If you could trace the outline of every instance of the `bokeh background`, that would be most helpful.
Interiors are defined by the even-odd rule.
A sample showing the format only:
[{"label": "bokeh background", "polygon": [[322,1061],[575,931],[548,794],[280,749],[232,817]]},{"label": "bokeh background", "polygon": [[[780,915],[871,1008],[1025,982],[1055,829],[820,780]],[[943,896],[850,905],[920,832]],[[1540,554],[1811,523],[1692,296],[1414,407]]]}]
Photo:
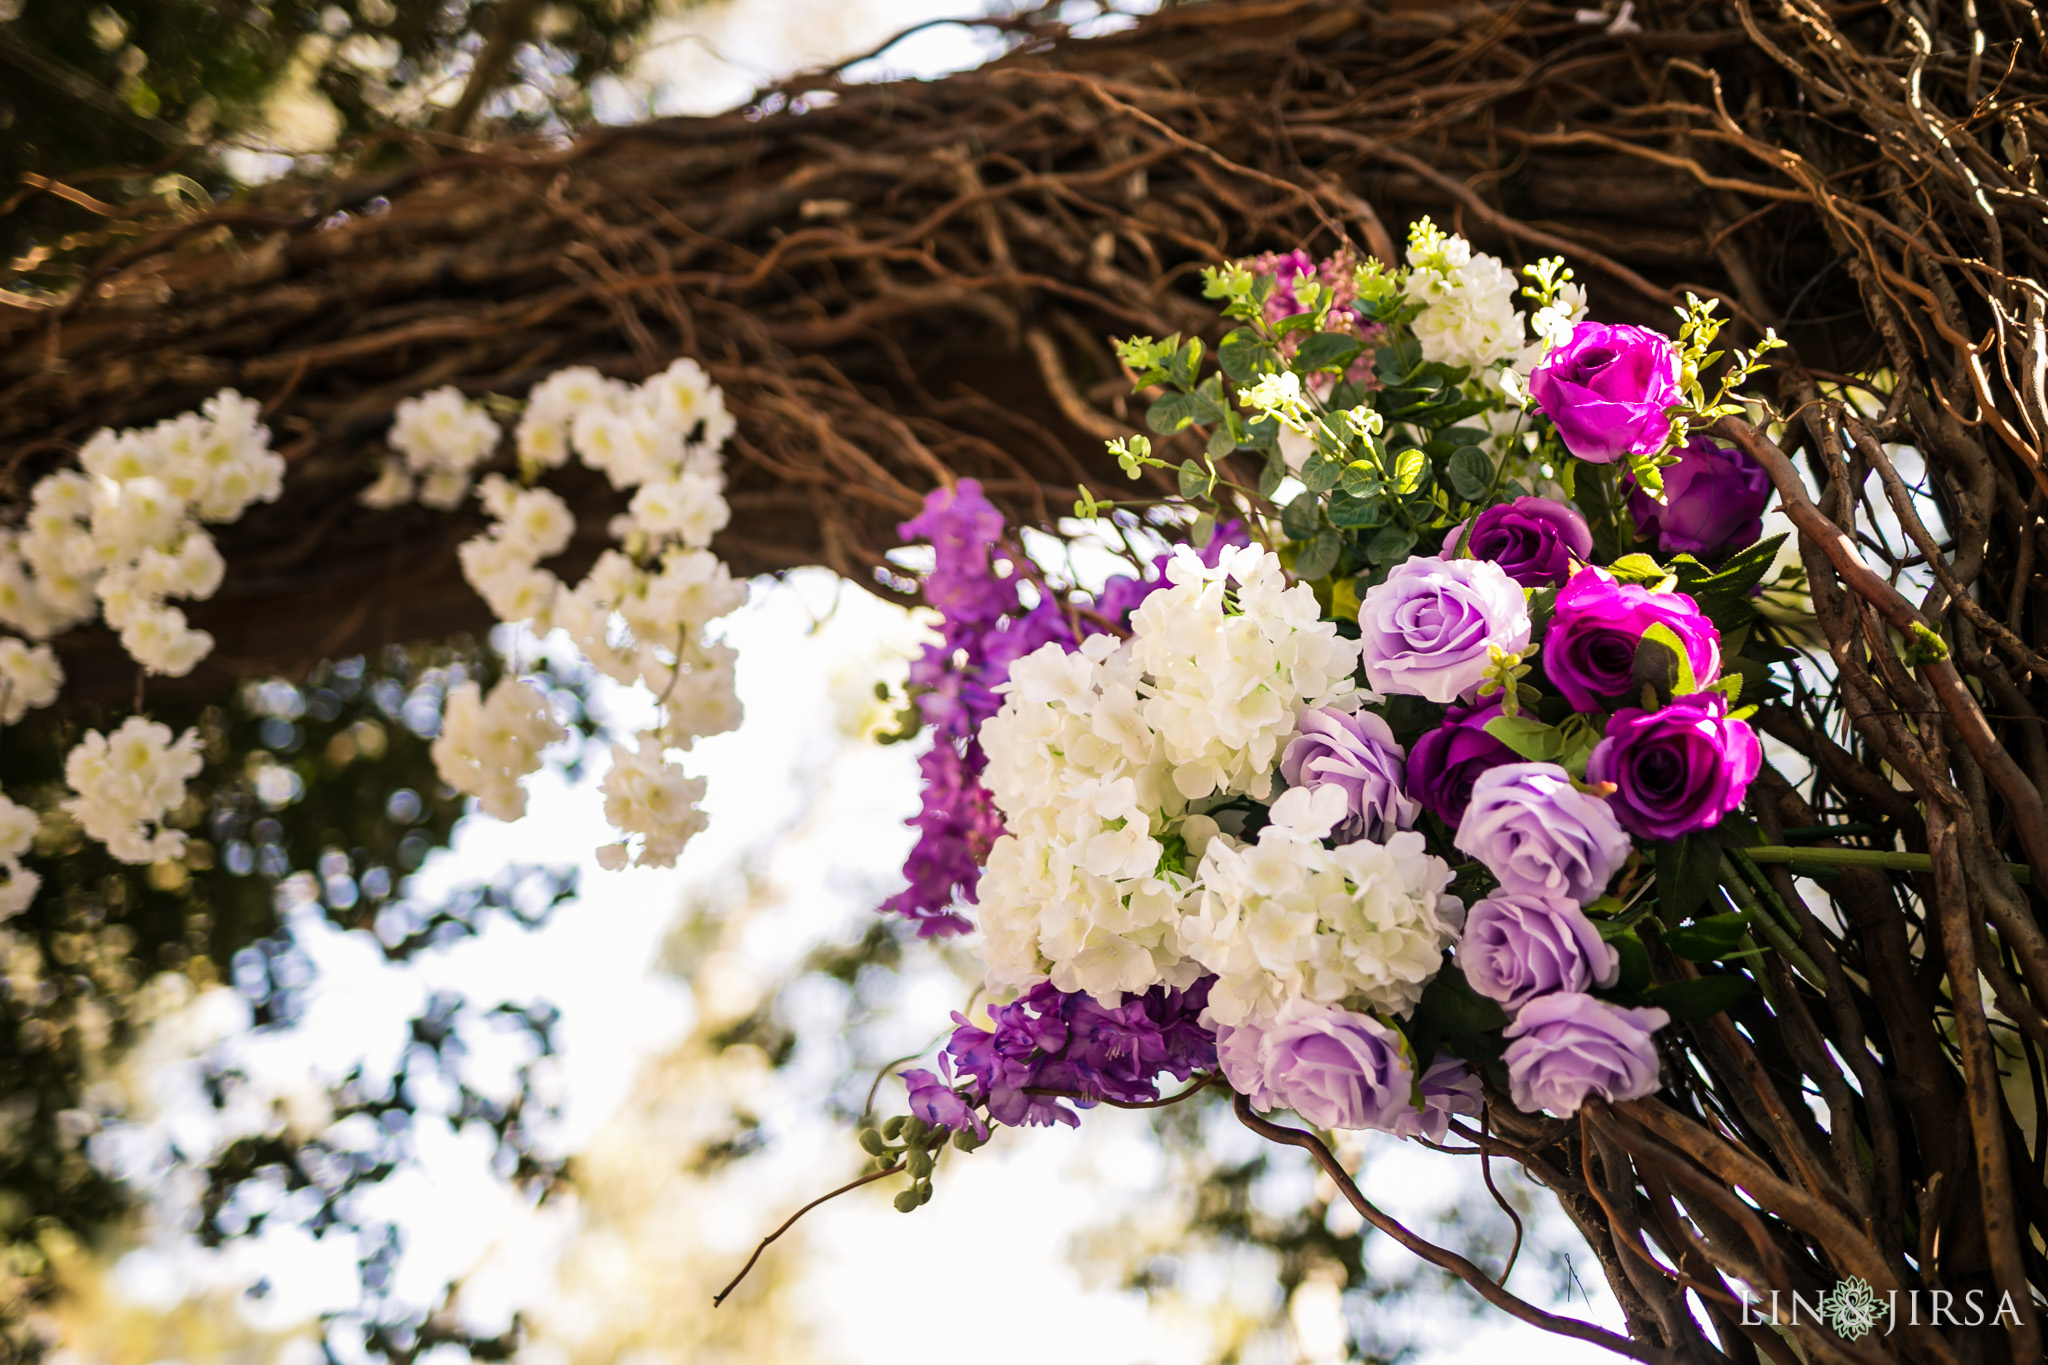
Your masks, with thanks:
[{"label": "bokeh background", "polygon": [[[1262,1146],[1212,1100],[1150,1113],[1090,1111],[1079,1130],[1019,1131],[942,1166],[933,1203],[906,1217],[873,1188],[820,1208],[779,1241],[724,1308],[710,1302],[764,1233],[857,1170],[856,1119],[902,1106],[888,1064],[931,1049],[975,995],[972,958],[877,917],[912,840],[917,744],[889,743],[922,620],[820,570],[759,582],[726,633],[739,650],[744,727],[699,746],[713,824],[674,870],[606,874],[594,865],[608,740],[650,703],[554,659],[555,706],[578,730],[536,779],[524,821],[467,820],[424,756],[448,685],[550,648],[510,636],[330,663],[308,679],[264,683],[188,719],[207,733],[209,766],[188,813],[196,855],[167,870],[67,858],[64,923],[0,928],[0,962],[19,1026],[0,1063],[0,1209],[9,1349],[72,1365],[501,1360],[537,1365],[720,1361],[881,1362],[941,1353],[992,1363],[1576,1360],[1588,1350],[1514,1325],[1367,1229],[1296,1151]],[[964,0],[583,0],[565,4],[0,0],[0,174],[8,185],[50,176],[90,190],[101,166],[168,198],[215,199],[246,184],[377,161],[383,129],[441,138],[571,134],[582,125],[741,108],[781,75],[847,60],[851,79],[930,79],[992,59],[1016,39],[1000,10]],[[1529,1299],[1619,1327],[1589,1254],[1543,1197],[1496,1168],[1490,1193],[1476,1164],[1377,1136],[1346,1148],[1368,1193],[1415,1228],[1498,1271],[1520,1238],[1512,1284]],[[19,259],[92,228],[90,207],[43,193],[6,203],[0,246]],[[521,13],[531,32],[488,99],[464,99],[496,26]],[[1039,544],[1048,571],[1088,579],[1086,538]],[[0,751],[8,789],[48,779],[49,755]],[[1135,10],[1081,3],[1059,14],[1081,31],[1115,29]]]}]

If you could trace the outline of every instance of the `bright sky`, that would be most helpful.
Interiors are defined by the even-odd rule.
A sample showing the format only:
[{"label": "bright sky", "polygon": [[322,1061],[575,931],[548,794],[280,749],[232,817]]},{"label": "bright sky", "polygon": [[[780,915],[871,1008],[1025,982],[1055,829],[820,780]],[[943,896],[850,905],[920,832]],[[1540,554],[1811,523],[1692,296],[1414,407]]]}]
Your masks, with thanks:
[{"label": "bright sky", "polygon": [[[607,839],[593,770],[573,786],[551,771],[532,779],[530,816],[513,826],[473,817],[409,890],[415,902],[514,862],[580,865],[583,893],[536,933],[505,924],[394,969],[363,934],[341,934],[308,909],[292,914],[299,943],[316,968],[299,1029],[252,1034],[246,1006],[224,989],[187,1005],[139,1058],[158,1118],[102,1137],[99,1152],[163,1197],[147,1244],[120,1262],[115,1287],[133,1303],[164,1308],[192,1295],[237,1293],[249,1325],[278,1331],[355,1301],[354,1244],[296,1233],[279,1217],[220,1252],[202,1252],[181,1230],[195,1196],[173,1159],[260,1124],[273,1096],[309,1131],[321,1124],[322,1090],[357,1064],[385,1076],[403,1060],[406,1023],[435,989],[459,990],[478,1008],[544,998],[560,1009],[562,1046],[548,1077],[564,1111],[550,1138],[560,1152],[582,1152],[617,1128],[650,1064],[674,1047],[704,1010],[732,1011],[819,942],[851,939],[891,883],[911,838],[901,822],[916,806],[914,752],[846,741],[842,722],[879,675],[897,676],[918,632],[903,613],[816,573],[756,587],[753,602],[730,623],[748,721],[739,732],[701,743],[692,765],[710,778],[711,827],[673,871],[601,872],[590,852]],[[941,1342],[965,1346],[985,1365],[1044,1360],[1046,1324],[1056,1324],[1060,1356],[1076,1365],[1205,1360],[1219,1313],[1263,1311],[1274,1291],[1269,1266],[1223,1265],[1182,1290],[1195,1307],[1155,1307],[1083,1270],[1072,1253],[1093,1234],[1174,1200],[1171,1174],[1140,1116],[1100,1111],[1073,1130],[1009,1132],[987,1150],[945,1164],[934,1203],[910,1217],[863,1193],[815,1213],[789,1253],[797,1279],[782,1299],[846,1365],[882,1365]],[[419,1125],[409,1167],[374,1196],[369,1210],[400,1225],[407,1242],[389,1291],[399,1301],[430,1305],[449,1281],[464,1280],[460,1311],[470,1326],[492,1331],[525,1307],[545,1329],[572,1340],[592,1305],[564,1286],[580,1251],[578,1205],[534,1211],[491,1174],[488,1146],[431,1121]],[[763,79],[868,50],[911,22],[983,11],[973,0],[728,0],[663,21],[634,89],[616,82],[598,93],[603,118],[714,111],[742,102]],[[818,1112],[802,1057],[762,1104],[770,1141],[737,1184],[707,1185],[691,1230],[722,1264],[737,1265],[758,1235],[855,1166],[851,1134]],[[1493,1316],[1470,1320],[1423,1297],[1376,1329],[1417,1340],[1427,1365],[1581,1360],[1588,1350]],[[1425,1229],[1447,1213],[1468,1221],[1499,1218],[1468,1164],[1389,1140],[1371,1147],[1367,1192]],[[744,876],[768,888],[746,934],[697,977],[703,1000],[661,965],[665,939],[688,903],[730,897]],[[912,1048],[936,1035],[960,1000],[957,978],[936,959],[911,964],[893,1014],[874,1026]],[[986,32],[944,24],[899,43],[855,74],[929,75],[976,64],[996,50]],[[1342,1338],[1336,1295],[1310,1286],[1295,1297],[1291,1342],[1269,1342],[1247,1358],[1323,1362]],[[469,1030],[471,1084],[506,1091],[531,1053],[514,1032]],[[1553,1215],[1514,1281],[1521,1293],[1564,1310],[1540,1251],[1572,1243]],[[233,1063],[252,1079],[242,1106],[215,1112],[201,1090],[200,1056]],[[1594,1302],[1575,1311],[1617,1327],[1617,1313],[1581,1247],[1574,1263]],[[1281,1203],[1305,1193],[1306,1168],[1287,1164],[1267,1194]],[[1413,1273],[1404,1253],[1386,1243],[1370,1271],[1392,1278]],[[285,1192],[256,1190],[249,1215],[291,1210]],[[550,1343],[521,1365],[556,1365],[566,1357]],[[708,1295],[709,1284],[670,1284],[656,1292]],[[305,1359],[304,1340],[275,1354],[282,1365]],[[1215,1141],[1251,1140],[1230,1126]]]}]

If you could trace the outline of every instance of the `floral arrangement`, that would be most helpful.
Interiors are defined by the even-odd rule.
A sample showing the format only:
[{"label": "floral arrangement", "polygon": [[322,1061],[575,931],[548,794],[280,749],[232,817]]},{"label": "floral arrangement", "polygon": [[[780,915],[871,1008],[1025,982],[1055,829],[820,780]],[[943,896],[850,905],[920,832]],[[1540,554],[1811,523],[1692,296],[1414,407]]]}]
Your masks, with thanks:
[{"label": "floral arrangement", "polygon": [[[1167,473],[1180,495],[1159,503],[1104,503],[1083,489],[1076,516],[1191,529],[1195,539],[1092,594],[1052,583],[1004,538],[1004,522],[970,481],[935,492],[903,533],[933,546],[925,595],[945,621],[911,676],[916,720],[933,729],[909,888],[889,904],[931,934],[972,930],[995,1004],[957,1022],[934,1065],[904,1071],[912,1112],[861,1134],[879,1175],[909,1170],[899,1208],[923,1203],[945,1142],[971,1149],[1001,1125],[1075,1123],[1077,1105],[1161,1103],[1160,1078],[1226,1085],[1255,1111],[1292,1110],[1316,1129],[1372,1129],[1439,1142],[1493,1090],[1523,1111],[1572,1116],[1590,1097],[1624,1102],[1660,1088],[1659,1029],[1726,1009],[1753,981],[1716,963],[1773,948],[1802,959],[1761,899],[1718,914],[1707,892],[1757,834],[1739,811],[1762,758],[1742,698],[1784,657],[1753,602],[1783,537],[1761,538],[1770,485],[1754,462],[1704,435],[1772,345],[1733,354],[1711,394],[1702,376],[1720,364],[1712,305],[1691,300],[1676,335],[1586,320],[1584,296],[1559,260],[1511,271],[1424,220],[1410,232],[1406,268],[1292,254],[1209,271],[1206,290],[1233,323],[1209,369],[1201,340],[1134,338],[1118,345],[1156,433],[1110,443],[1127,474]],[[1672,971],[1653,972],[1643,932],[1652,927]],[[1248,455],[1260,476],[1234,482]]]}]

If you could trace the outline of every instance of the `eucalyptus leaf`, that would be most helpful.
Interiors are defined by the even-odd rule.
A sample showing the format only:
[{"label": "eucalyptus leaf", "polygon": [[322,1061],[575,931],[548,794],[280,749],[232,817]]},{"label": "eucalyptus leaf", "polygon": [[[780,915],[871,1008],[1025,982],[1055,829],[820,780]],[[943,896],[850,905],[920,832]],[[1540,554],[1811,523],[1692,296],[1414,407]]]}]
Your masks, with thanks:
[{"label": "eucalyptus leaf", "polygon": [[1334,526],[1346,530],[1359,530],[1378,525],[1385,519],[1386,506],[1379,498],[1353,496],[1340,491],[1331,495],[1328,506],[1329,519]]},{"label": "eucalyptus leaf", "polygon": [[1366,555],[1375,564],[1388,564],[1405,558],[1414,546],[1417,538],[1413,532],[1397,526],[1388,526],[1377,533],[1366,546]]},{"label": "eucalyptus leaf", "polygon": [[1304,580],[1313,580],[1325,577],[1335,568],[1341,549],[1341,537],[1334,528],[1325,527],[1299,551],[1295,558],[1294,571],[1297,578]]},{"label": "eucalyptus leaf", "polygon": [[1183,462],[1179,470],[1179,490],[1182,497],[1191,501],[1207,498],[1214,484],[1214,472],[1204,461],[1191,458]]},{"label": "eucalyptus leaf", "polygon": [[1189,396],[1183,393],[1169,392],[1153,402],[1147,411],[1146,422],[1152,430],[1163,435],[1179,431],[1189,425],[1192,419],[1192,408]]},{"label": "eucalyptus leaf", "polygon": [[1365,350],[1365,343],[1352,336],[1336,333],[1318,333],[1303,339],[1293,359],[1292,366],[1297,373],[1307,374],[1328,370],[1343,370]]},{"label": "eucalyptus leaf", "polygon": [[1229,421],[1219,423],[1207,442],[1206,452],[1211,460],[1220,459],[1232,453],[1238,447],[1238,442],[1231,429]]},{"label": "eucalyptus leaf", "polygon": [[1380,469],[1370,462],[1363,460],[1354,460],[1344,466],[1339,478],[1338,487],[1343,493],[1356,497],[1377,497],[1383,492]]},{"label": "eucalyptus leaf", "polygon": [[1288,476],[1289,472],[1282,457],[1277,450],[1272,450],[1267,453],[1267,457],[1258,482],[1257,491],[1261,498],[1271,499]]},{"label": "eucalyptus leaf", "polygon": [[1493,462],[1483,449],[1467,444],[1453,451],[1447,465],[1447,476],[1453,490],[1466,501],[1476,501],[1485,496],[1491,488],[1495,472]]},{"label": "eucalyptus leaf", "polygon": [[1335,459],[1318,450],[1307,457],[1299,476],[1310,492],[1320,494],[1328,492],[1336,486],[1341,476],[1343,466]]},{"label": "eucalyptus leaf", "polygon": [[1252,328],[1239,328],[1224,336],[1218,351],[1218,361],[1223,373],[1236,383],[1249,384],[1264,374],[1277,372],[1280,367],[1278,352],[1259,338]]},{"label": "eucalyptus leaf", "polygon": [[1428,461],[1420,448],[1411,448],[1401,452],[1394,458],[1395,489],[1404,496],[1415,493],[1425,486],[1428,478]]},{"label": "eucalyptus leaf", "polygon": [[1311,541],[1323,527],[1321,499],[1307,492],[1295,497],[1282,511],[1281,523],[1283,533],[1291,542]]}]

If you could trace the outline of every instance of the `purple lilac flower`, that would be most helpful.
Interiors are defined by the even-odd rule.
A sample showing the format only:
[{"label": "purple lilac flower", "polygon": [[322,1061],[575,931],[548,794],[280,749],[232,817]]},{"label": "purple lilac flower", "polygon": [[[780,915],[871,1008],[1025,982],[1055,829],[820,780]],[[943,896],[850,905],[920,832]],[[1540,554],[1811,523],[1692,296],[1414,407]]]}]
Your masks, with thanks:
[{"label": "purple lilac flower", "polygon": [[1419,1084],[1423,1105],[1421,1109],[1407,1107],[1395,1118],[1388,1131],[1403,1139],[1420,1137],[1432,1142],[1444,1142],[1452,1114],[1475,1117],[1482,1112],[1483,1096],[1480,1081],[1463,1060],[1440,1052],[1422,1077]]},{"label": "purple lilac flower", "polygon": [[1473,691],[1487,674],[1493,649],[1518,653],[1529,645],[1531,625],[1523,589],[1491,560],[1415,557],[1396,566],[1384,581],[1367,591],[1358,611],[1362,661],[1369,685],[1378,692],[1421,696],[1442,705]]},{"label": "purple lilac flower", "polygon": [[1641,584],[1619,583],[1605,570],[1589,565],[1578,570],[1559,592],[1540,655],[1546,675],[1576,711],[1591,712],[1632,693],[1636,650],[1646,629],[1658,623],[1673,631],[1685,649],[1695,679],[1702,687],[1718,678],[1720,669],[1718,630],[1690,596],[1676,592],[1655,592]]},{"label": "purple lilac flower", "polygon": [[1389,1129],[1412,1108],[1413,1073],[1403,1051],[1399,1034],[1369,1015],[1300,1000],[1272,1019],[1250,1018],[1238,1025],[1221,1027],[1217,1035],[1218,1058],[1226,1079],[1258,1109],[1288,1108],[1318,1128]]},{"label": "purple lilac flower", "polygon": [[[925,1069],[909,1069],[898,1073],[906,1083],[911,1112],[932,1126],[956,1132],[971,1129],[981,1138],[987,1138],[987,1125],[965,1099],[957,1093],[952,1083]],[[943,1071],[947,1065],[943,1055],[940,1064]]]},{"label": "purple lilac flower", "polygon": [[1598,897],[1631,852],[1631,842],[1606,802],[1577,788],[1566,771],[1556,764],[1523,762],[1492,768],[1474,783],[1468,808],[1457,830],[1454,847],[1482,861],[1508,893],[1567,899],[1583,904]]},{"label": "purple lilac flower", "polygon": [[1707,556],[1752,545],[1761,537],[1762,515],[1772,495],[1772,483],[1763,468],[1740,451],[1719,445],[1703,435],[1694,435],[1679,452],[1679,463],[1662,471],[1665,498],[1661,504],[1639,487],[1631,493],[1629,505],[1640,538],[1655,542],[1662,553]]},{"label": "purple lilac flower", "polygon": [[1713,692],[1675,698],[1654,713],[1628,707],[1615,713],[1588,761],[1587,780],[1616,784],[1610,804],[1624,828],[1644,839],[1671,840],[1718,825],[1728,813],[1740,806],[1761,765],[1761,745],[1753,729],[1743,720],[1731,718],[1725,694]]},{"label": "purple lilac flower", "polygon": [[1382,842],[1395,831],[1413,827],[1421,807],[1403,792],[1404,755],[1385,719],[1370,712],[1347,713],[1324,707],[1304,713],[1298,720],[1300,734],[1289,743],[1281,758],[1281,773],[1289,785],[1313,788],[1334,784],[1345,790],[1346,814],[1333,831],[1340,843],[1364,838]]},{"label": "purple lilac flower", "polygon": [[1530,393],[1555,425],[1566,447],[1579,459],[1605,464],[1627,456],[1656,454],[1668,438],[1671,424],[1665,410],[1680,403],[1678,357],[1669,339],[1649,328],[1581,321],[1567,342],[1551,351],[1530,377]]},{"label": "purple lilac flower", "polygon": [[1586,562],[1592,551],[1592,537],[1586,521],[1575,509],[1550,498],[1526,496],[1484,509],[1465,527],[1456,528],[1445,541],[1444,556],[1455,557],[1461,544],[1468,544],[1471,557],[1497,562],[1509,576],[1525,587],[1555,586],[1566,581],[1575,562]]},{"label": "purple lilac flower", "polygon": [[1575,993],[1614,985],[1619,975],[1619,954],[1573,901],[1548,897],[1500,892],[1471,906],[1456,954],[1465,979],[1478,994],[1497,1001],[1511,1014],[1535,999],[1560,992]]},{"label": "purple lilac flower", "polygon": [[1157,1077],[1163,1072],[1181,1080],[1216,1065],[1215,1038],[1197,1019],[1206,1005],[1211,979],[1206,978],[1183,990],[1157,986],[1111,1009],[1085,993],[1063,993],[1047,982],[1038,983],[1013,1003],[992,1009],[993,1033],[954,1015],[958,1025],[946,1049],[958,1074],[975,1080],[974,1097],[994,1120],[1007,1126],[1076,1124],[1079,1117],[1053,1096],[1027,1094],[1026,1089],[1049,1089],[1128,1103],[1157,1099]]},{"label": "purple lilac flower", "polygon": [[1658,1087],[1658,1057],[1652,1035],[1670,1021],[1663,1009],[1619,1007],[1580,993],[1548,995],[1527,1005],[1504,1031],[1510,1043],[1502,1057],[1508,1068],[1512,1101],[1524,1112],[1546,1111],[1559,1118],[1574,1114],[1590,1094],[1612,1102],[1654,1094]]},{"label": "purple lilac flower", "polygon": [[1498,700],[1476,705],[1454,704],[1447,708],[1445,722],[1437,729],[1421,735],[1409,748],[1406,773],[1409,793],[1422,805],[1455,829],[1465,814],[1475,780],[1488,769],[1520,760],[1515,751],[1485,730],[1486,723],[1502,714],[1502,702]]}]

